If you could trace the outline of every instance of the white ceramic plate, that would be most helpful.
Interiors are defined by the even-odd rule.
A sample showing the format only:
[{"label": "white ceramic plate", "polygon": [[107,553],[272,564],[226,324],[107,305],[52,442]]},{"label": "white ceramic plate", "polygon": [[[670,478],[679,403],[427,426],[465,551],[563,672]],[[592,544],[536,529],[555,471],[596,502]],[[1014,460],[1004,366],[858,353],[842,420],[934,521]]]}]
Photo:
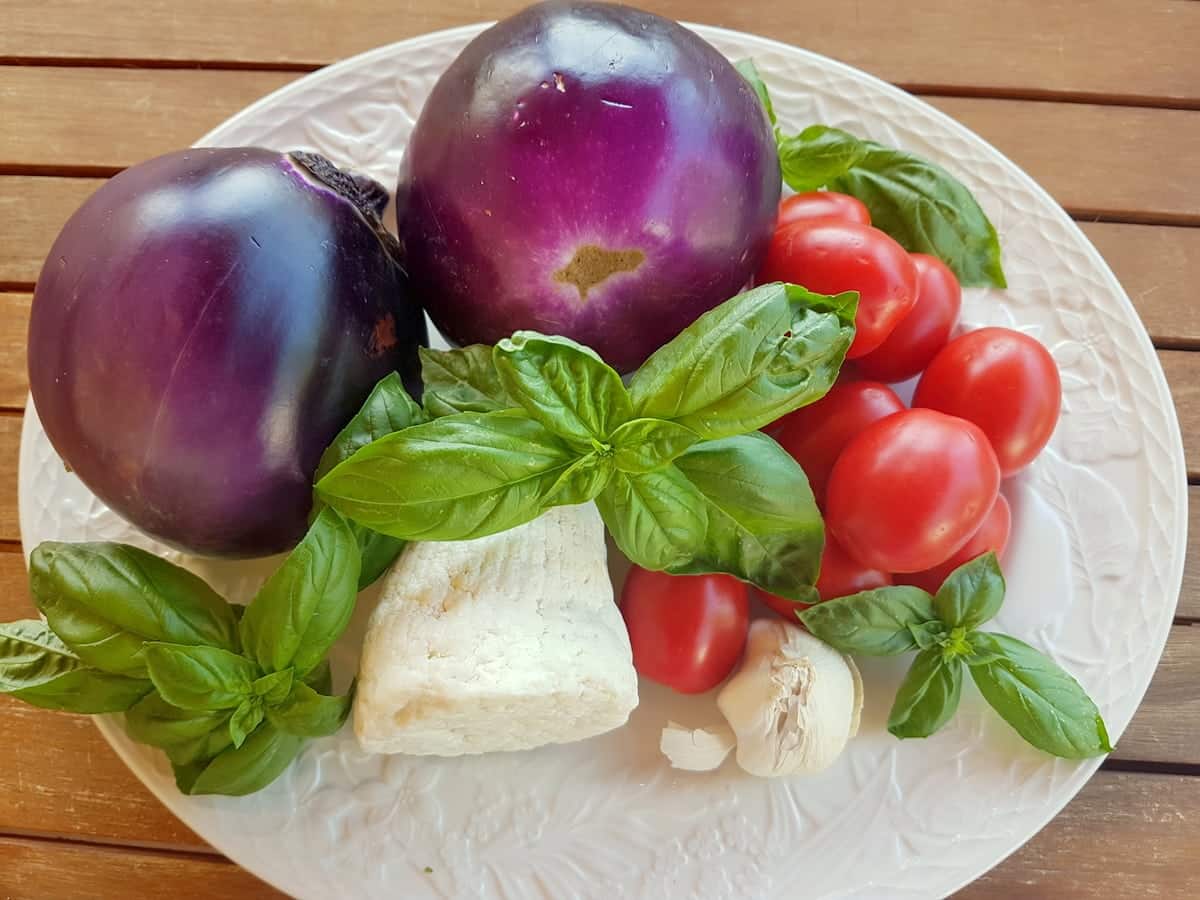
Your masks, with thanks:
[{"label": "white ceramic plate", "polygon": [[[197,833],[257,875],[298,897],[654,898],[927,897],[946,894],[979,876],[1035,833],[1075,794],[1099,764],[1058,761],[1030,749],[988,710],[971,687],[953,723],[931,740],[900,743],[883,726],[903,662],[867,661],[864,730],[833,769],[817,777],[762,781],[744,775],[730,762],[716,774],[691,775],[672,771],[657,752],[659,730],[668,717],[698,726],[717,720],[711,697],[682,698],[643,684],[643,700],[628,726],[599,739],[536,751],[450,760],[365,755],[348,731],[311,744],[279,782],[249,799],[187,798],[177,794],[164,756],[126,740],[117,721],[100,721],[105,736],[148,787]],[[1045,649],[1079,678],[1102,708],[1114,740],[1125,729],[1150,680],[1168,632],[1180,586],[1186,527],[1185,467],[1176,418],[1160,366],[1127,297],[1094,248],[1048,194],[985,142],[917,99],[847,66],[765,39],[704,26],[696,30],[731,58],[754,56],[767,79],[784,126],[823,122],[906,148],[942,163],[970,186],[1000,231],[1010,289],[967,291],[963,319],[972,325],[1005,324],[1028,331],[1052,349],[1063,374],[1064,414],[1048,452],[1006,488],[1014,508],[1014,535],[1006,562],[1010,588],[998,625]],[[391,185],[409,130],[436,78],[481,26],[471,26],[387,46],[305,77],[230,119],[199,144],[315,150]],[[62,467],[30,408],[21,445],[20,512],[26,551],[42,540],[123,539],[162,551],[109,511]],[[181,560],[243,601],[272,563],[234,565]],[[353,672],[370,598],[366,598],[334,661],[343,681]]]}]

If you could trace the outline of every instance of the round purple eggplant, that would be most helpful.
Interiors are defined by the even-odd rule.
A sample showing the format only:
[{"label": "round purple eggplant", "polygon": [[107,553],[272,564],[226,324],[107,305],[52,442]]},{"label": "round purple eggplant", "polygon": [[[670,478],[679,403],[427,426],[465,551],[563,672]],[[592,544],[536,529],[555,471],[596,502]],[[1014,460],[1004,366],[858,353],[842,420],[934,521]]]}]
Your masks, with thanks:
[{"label": "round purple eggplant", "polygon": [[425,341],[424,319],[410,297],[396,244],[379,223],[386,192],[375,183],[345,174],[317,155],[239,148],[185,150],[143,162],[108,181],[68,220],[44,264],[32,305],[28,351],[33,402],[49,439],[64,461],[100,499],[147,534],[199,554],[240,557],[268,555],[291,547],[305,531],[313,475],[322,452],[362,403],[377,380],[396,369],[412,384],[418,379],[417,347]]},{"label": "round purple eggplant", "polygon": [[624,6],[591,2],[551,2],[531,7],[485,31],[468,45],[439,80],[420,114],[402,164],[397,194],[399,232],[415,294],[439,328],[456,343],[492,343],[522,327],[569,336],[594,348],[614,367],[627,372],[704,312],[738,292],[758,268],[770,240],[782,184],[772,128],[754,91],[724,57],[697,35],[672,21]]}]

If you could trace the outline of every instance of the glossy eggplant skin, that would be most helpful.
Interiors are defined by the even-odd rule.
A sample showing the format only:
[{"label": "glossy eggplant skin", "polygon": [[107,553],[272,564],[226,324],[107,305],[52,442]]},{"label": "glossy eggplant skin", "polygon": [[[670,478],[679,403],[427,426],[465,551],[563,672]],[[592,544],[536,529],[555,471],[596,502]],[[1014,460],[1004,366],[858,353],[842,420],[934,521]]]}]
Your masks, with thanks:
[{"label": "glossy eggplant skin", "polygon": [[193,553],[238,557],[261,556],[289,549],[303,534],[312,497],[311,483],[320,455],[380,378],[397,369],[412,383],[418,379],[417,346],[425,342],[424,318],[410,296],[394,242],[378,220],[378,192],[311,155],[238,148],[185,150],[153,159],[123,172],[102,186],[67,222],[45,262],[34,296],[28,341],[30,381],[34,405],[51,443],[69,467],[112,509],[155,538]]},{"label": "glossy eggplant skin", "polygon": [[756,94],[735,69],[711,45],[675,22],[629,7],[597,2],[552,2],[535,5],[490,28],[471,42],[438,81],[414,129],[400,172],[397,194],[398,229],[416,296],[440,330],[457,343],[492,343],[522,327],[569,336],[592,347],[620,371],[629,371],[704,312],[738,292],[750,279],[764,256],[774,224],[782,184],[773,132]]}]

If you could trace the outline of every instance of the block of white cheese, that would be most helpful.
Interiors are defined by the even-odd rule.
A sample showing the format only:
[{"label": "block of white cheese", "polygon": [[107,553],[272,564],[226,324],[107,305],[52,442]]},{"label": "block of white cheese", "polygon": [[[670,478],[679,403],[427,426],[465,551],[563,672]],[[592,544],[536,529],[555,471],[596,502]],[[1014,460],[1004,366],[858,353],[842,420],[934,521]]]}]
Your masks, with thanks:
[{"label": "block of white cheese", "polygon": [[382,584],[382,599],[369,624],[362,655],[354,712],[355,733],[363,750],[444,756],[525,749],[591,737],[622,725],[639,702],[630,644],[607,571],[603,523],[593,503],[551,509],[533,522],[500,534],[471,541],[409,544]]}]

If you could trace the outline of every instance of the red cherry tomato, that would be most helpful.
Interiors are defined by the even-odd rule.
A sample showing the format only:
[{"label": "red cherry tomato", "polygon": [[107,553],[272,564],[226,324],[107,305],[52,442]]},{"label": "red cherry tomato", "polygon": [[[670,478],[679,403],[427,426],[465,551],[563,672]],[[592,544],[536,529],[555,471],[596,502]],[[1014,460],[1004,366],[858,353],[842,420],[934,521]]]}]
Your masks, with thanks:
[{"label": "red cherry tomato", "polygon": [[923,371],[936,354],[947,342],[957,320],[961,306],[961,287],[953,272],[937,258],[923,254],[910,254],[918,275],[918,293],[916,303],[876,350],[857,360],[858,367],[867,378],[893,383],[906,380]]},{"label": "red cherry tomato", "polygon": [[982,554],[992,550],[1000,557],[1006,547],[1011,527],[1011,509],[1004,495],[1000,494],[978,531],[957,551],[945,562],[928,570],[898,576],[897,581],[922,588],[931,594],[935,593],[953,570]]},{"label": "red cherry tomato", "polygon": [[824,504],[827,481],[839,454],[850,440],[869,425],[905,408],[899,397],[888,386],[872,381],[850,381],[843,383],[840,379],[823,398],[782,418],[775,438],[801,466],[807,475],[818,505]]},{"label": "red cherry tomato", "polygon": [[[889,573],[864,566],[848,555],[832,536],[827,534],[821,562],[820,573],[816,587],[822,601],[892,584],[893,580]],[[754,587],[755,594],[768,606],[789,621],[795,621],[797,612],[808,608],[811,604],[794,602]]]},{"label": "red cherry tomato", "polygon": [[912,409],[897,413],[868,426],[846,445],[830,474],[826,497],[826,524],[849,554],[867,566],[895,573],[924,571],[945,561],[978,530],[997,497],[1001,471],[984,433],[971,422],[926,409]]},{"label": "red cherry tomato", "polygon": [[932,360],[915,390],[913,405],[930,408],[969,420],[979,426],[991,442],[1005,478],[1028,465],[1049,441],[1058,419],[1061,402],[1061,383],[1057,367],[1050,353],[1039,342],[1022,333],[1004,328],[990,327],[963,334],[946,345]]},{"label": "red cherry tomato", "polygon": [[853,290],[860,293],[856,322],[856,336],[846,357],[861,357],[878,347],[914,304],[917,297],[917,271],[908,253],[884,232],[864,224],[828,219],[794,221],[775,231],[759,278],[759,282],[782,281],[798,284],[816,292],[831,294]]},{"label": "red cherry tomato", "polygon": [[728,575],[676,576],[644,569],[635,565],[630,569],[621,594],[621,610],[630,636],[634,666],[641,675],[671,687],[682,693],[700,693],[712,689],[729,675],[741,657],[749,628],[749,597],[747,585]]},{"label": "red cherry tomato", "polygon": [[780,205],[776,228],[780,228],[784,225],[797,221],[819,218],[829,218],[869,225],[871,221],[868,209],[861,201],[852,196],[830,191],[814,191],[794,195],[784,199]]}]

